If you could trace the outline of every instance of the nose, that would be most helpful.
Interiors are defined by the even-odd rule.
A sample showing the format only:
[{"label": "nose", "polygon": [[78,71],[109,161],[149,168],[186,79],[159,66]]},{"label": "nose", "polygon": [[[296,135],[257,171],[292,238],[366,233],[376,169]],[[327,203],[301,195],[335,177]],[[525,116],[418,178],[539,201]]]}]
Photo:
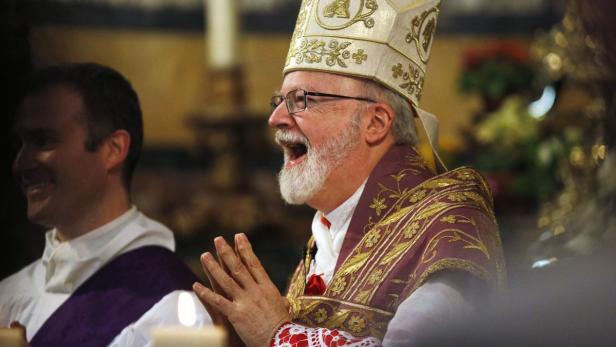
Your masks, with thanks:
[{"label": "nose", "polygon": [[269,127],[281,129],[282,128],[287,129],[293,127],[295,121],[294,117],[289,114],[286,106],[284,102],[283,102],[274,109],[268,120]]},{"label": "nose", "polygon": [[26,144],[22,144],[18,151],[16,156],[13,162],[12,169],[13,175],[18,176],[22,172],[35,167],[36,163],[33,152]]}]

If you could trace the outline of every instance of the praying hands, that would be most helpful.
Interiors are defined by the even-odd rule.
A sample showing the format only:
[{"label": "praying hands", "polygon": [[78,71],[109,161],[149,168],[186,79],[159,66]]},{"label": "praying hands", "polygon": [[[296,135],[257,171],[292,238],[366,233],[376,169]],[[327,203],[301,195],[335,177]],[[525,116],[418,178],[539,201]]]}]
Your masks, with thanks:
[{"label": "praying hands", "polygon": [[218,260],[208,251],[201,256],[202,267],[212,285],[212,289],[207,288],[199,283],[195,283],[193,289],[212,317],[225,316],[217,319],[220,324],[226,325],[227,329],[233,328],[242,341],[249,347],[257,347],[268,346],[276,330],[285,322],[290,321],[287,302],[270,279],[253,250],[245,234],[235,234],[235,250],[221,237],[217,237],[214,241]]}]

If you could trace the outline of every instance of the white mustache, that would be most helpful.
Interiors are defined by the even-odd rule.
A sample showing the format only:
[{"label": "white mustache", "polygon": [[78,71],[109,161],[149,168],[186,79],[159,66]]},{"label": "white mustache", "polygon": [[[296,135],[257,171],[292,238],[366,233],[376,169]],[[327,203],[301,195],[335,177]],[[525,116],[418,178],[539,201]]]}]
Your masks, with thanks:
[{"label": "white mustache", "polygon": [[282,130],[278,130],[275,135],[275,140],[277,144],[282,146],[286,144],[299,143],[303,144],[308,149],[310,148],[310,144],[307,138],[303,135],[299,133],[288,131]]}]

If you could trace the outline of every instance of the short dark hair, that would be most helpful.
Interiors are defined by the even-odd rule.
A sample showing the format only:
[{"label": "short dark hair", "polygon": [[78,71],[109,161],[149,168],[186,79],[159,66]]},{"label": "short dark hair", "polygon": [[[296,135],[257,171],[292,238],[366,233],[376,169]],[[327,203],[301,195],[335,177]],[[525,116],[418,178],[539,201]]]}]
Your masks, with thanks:
[{"label": "short dark hair", "polygon": [[88,135],[85,146],[88,151],[95,151],[106,138],[113,132],[119,129],[125,129],[130,135],[130,144],[128,154],[123,166],[123,182],[128,192],[133,174],[139,158],[143,142],[143,121],[138,96],[128,80],[117,71],[111,68],[95,63],[72,63],[50,66],[37,71],[27,80],[22,95],[22,100],[26,97],[49,87],[57,85],[63,85],[74,88],[81,96],[85,106]]}]

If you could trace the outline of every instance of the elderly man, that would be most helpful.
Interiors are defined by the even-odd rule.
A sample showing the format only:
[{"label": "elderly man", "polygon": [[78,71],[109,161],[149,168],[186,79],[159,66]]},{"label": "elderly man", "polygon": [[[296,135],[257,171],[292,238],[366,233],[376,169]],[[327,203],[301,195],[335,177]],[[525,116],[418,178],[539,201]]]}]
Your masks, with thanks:
[{"label": "elderly man", "polygon": [[488,287],[502,285],[504,281],[503,257],[489,190],[485,181],[476,171],[466,167],[435,175],[414,147],[417,138],[414,123],[415,114],[422,121],[432,142],[432,117],[418,107],[438,12],[438,0],[348,1],[350,16],[328,16],[328,1],[305,0],[301,8],[284,71],[285,75],[281,91],[272,98],[273,111],[268,122],[277,129],[276,140],[283,148],[285,161],[279,176],[282,197],[290,204],[307,204],[316,209],[308,250],[293,276],[286,299],[282,298],[267,276],[243,234],[235,236],[235,251],[221,237],[214,240],[222,268],[210,253],[205,253],[202,258],[204,269],[213,284],[213,291],[197,284],[193,287],[203,302],[222,313],[247,346],[313,346],[368,345],[408,346],[423,332],[449,317],[471,313]]},{"label": "elderly man", "polygon": [[[140,153],[143,135],[142,116],[137,95],[128,81],[114,70],[97,64],[72,64],[45,68],[34,75],[27,85],[17,116],[15,130],[22,143],[13,167],[14,173],[26,196],[28,219],[51,229],[46,234],[46,244],[42,258],[0,282],[0,325],[18,326],[18,322],[26,328],[28,342],[33,346],[141,346],[149,343],[150,327],[167,324],[177,324],[177,300],[182,291],[190,288],[196,277],[173,253],[174,241],[172,232],[166,227],[142,214],[132,205],[129,192],[131,179]],[[205,324],[211,321],[203,309],[198,314],[199,322]]]}]

